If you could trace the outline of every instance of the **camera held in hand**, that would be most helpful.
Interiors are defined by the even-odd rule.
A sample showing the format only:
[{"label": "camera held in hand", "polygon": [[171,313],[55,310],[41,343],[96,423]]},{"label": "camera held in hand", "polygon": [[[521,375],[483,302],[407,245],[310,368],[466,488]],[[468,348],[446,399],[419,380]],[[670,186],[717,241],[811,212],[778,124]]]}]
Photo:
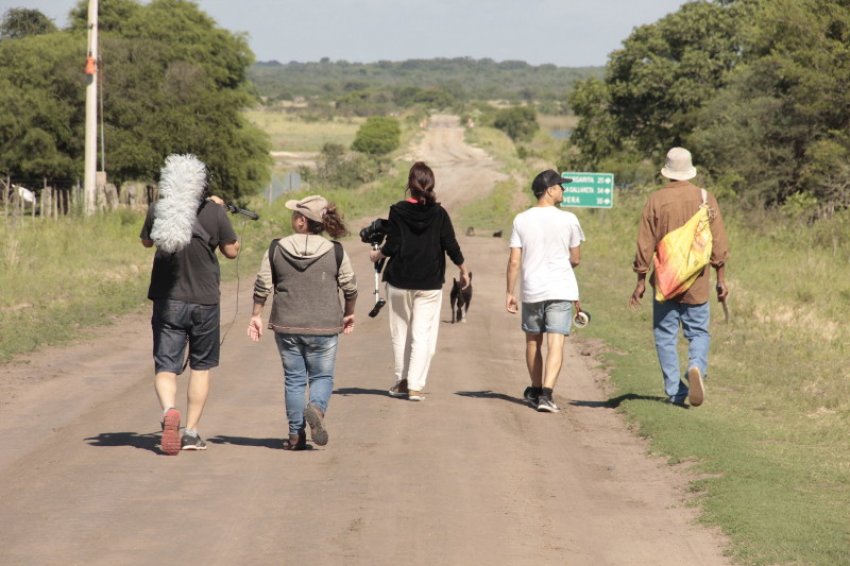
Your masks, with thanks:
[{"label": "camera held in hand", "polygon": [[[379,218],[360,231],[361,242],[370,244],[373,250],[379,249],[385,239],[388,229],[388,220]],[[375,303],[368,316],[372,318],[376,317],[387,301],[380,296],[379,284],[380,274],[383,267],[384,261],[383,259],[375,263],[375,290],[374,288]]]},{"label": "camera held in hand", "polygon": [[360,237],[362,242],[376,246],[380,246],[382,243],[388,231],[388,220],[382,218],[378,218],[360,231]]}]

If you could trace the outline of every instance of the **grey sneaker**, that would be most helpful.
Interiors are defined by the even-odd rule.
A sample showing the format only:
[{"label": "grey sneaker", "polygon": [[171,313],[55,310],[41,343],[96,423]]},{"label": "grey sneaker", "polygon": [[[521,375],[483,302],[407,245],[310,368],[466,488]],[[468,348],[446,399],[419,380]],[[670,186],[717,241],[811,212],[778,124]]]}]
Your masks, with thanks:
[{"label": "grey sneaker", "polygon": [[195,436],[188,434],[184,433],[182,437],[181,444],[181,450],[206,450],[207,446],[205,442],[199,435]]},{"label": "grey sneaker", "polygon": [[537,410],[539,412],[543,412],[556,413],[560,411],[560,410],[551,398],[541,396],[538,401]]},{"label": "grey sneaker", "polygon": [[323,424],[323,414],[313,403],[307,405],[304,411],[304,416],[310,428],[311,434],[311,439],[316,445],[323,446],[328,443],[328,434]]}]

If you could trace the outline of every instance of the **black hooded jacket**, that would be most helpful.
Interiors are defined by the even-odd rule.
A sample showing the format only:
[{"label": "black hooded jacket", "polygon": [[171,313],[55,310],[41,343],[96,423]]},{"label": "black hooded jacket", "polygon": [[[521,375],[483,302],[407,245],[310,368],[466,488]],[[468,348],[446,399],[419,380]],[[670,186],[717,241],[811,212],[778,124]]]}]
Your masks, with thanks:
[{"label": "black hooded jacket", "polygon": [[389,258],[382,279],[394,287],[403,289],[430,290],[441,289],[445,280],[446,254],[448,254],[453,263],[459,267],[465,262],[449,216],[439,203],[427,204],[416,204],[409,201],[401,201],[390,207],[388,233],[381,252]]}]

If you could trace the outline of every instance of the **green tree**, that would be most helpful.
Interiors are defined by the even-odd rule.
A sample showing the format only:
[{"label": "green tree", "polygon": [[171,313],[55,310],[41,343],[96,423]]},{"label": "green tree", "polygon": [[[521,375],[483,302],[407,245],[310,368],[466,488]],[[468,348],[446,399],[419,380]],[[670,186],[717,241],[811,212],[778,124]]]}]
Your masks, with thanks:
[{"label": "green tree", "polygon": [[359,128],[352,146],[353,150],[371,155],[386,155],[399,147],[401,130],[398,120],[392,117],[384,116],[375,116],[370,118]]},{"label": "green tree", "polygon": [[750,61],[736,70],[728,86],[700,115],[699,126],[688,139],[712,172],[735,192],[756,203],[781,204],[792,195],[804,192],[814,198],[822,215],[850,205],[850,173],[846,165],[850,146],[850,10],[844,0],[772,0],[760,3],[747,23],[744,48],[749,54]]},{"label": "green tree", "polygon": [[516,106],[514,107],[501,109],[495,114],[493,122],[494,127],[505,132],[513,141],[527,141],[531,139],[535,132],[539,130],[536,110],[530,106]]},{"label": "green tree", "polygon": [[5,39],[18,39],[30,36],[55,32],[57,29],[54,23],[40,11],[35,9],[17,8],[13,8],[6,11],[0,24],[0,40]]},{"label": "green tree", "polygon": [[[154,0],[146,5],[130,0],[103,0],[101,4],[101,68],[104,77],[103,91],[107,170],[115,181],[155,178],[168,153],[194,153],[208,166],[211,191],[230,199],[237,199],[255,192],[267,183],[270,169],[269,143],[264,133],[244,120],[240,110],[255,102],[247,78],[247,70],[254,60],[245,38],[222,29],[194,3],[180,0]],[[71,18],[71,30],[84,31],[86,23],[86,1],[80,1]]]},{"label": "green tree", "polygon": [[66,33],[51,33],[27,37],[12,41],[0,41],[0,161],[0,174],[11,176],[13,180],[34,186],[41,186],[44,179],[55,185],[69,186],[81,175],[83,166],[84,78],[85,43]]}]

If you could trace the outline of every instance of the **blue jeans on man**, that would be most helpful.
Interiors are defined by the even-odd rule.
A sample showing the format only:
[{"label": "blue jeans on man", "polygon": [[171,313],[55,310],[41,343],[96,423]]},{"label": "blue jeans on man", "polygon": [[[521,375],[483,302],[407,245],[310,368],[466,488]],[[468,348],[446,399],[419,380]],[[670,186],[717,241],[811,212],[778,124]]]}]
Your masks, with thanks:
[{"label": "blue jeans on man", "polygon": [[696,366],[702,376],[706,376],[710,342],[709,327],[710,310],[708,302],[697,305],[686,304],[673,301],[660,302],[653,300],[653,329],[656,348],[664,380],[665,391],[670,401],[681,404],[688,396],[688,387],[681,379],[682,372],[679,364],[678,347],[679,328],[681,327],[685,338],[688,342],[688,364],[685,370]]},{"label": "blue jeans on man", "polygon": [[306,405],[306,391],[309,383],[309,401],[325,415],[333,390],[333,378],[337,348],[339,339],[338,335],[317,336],[274,333],[284,370],[285,402],[290,436],[297,435],[304,427],[304,412]]}]

